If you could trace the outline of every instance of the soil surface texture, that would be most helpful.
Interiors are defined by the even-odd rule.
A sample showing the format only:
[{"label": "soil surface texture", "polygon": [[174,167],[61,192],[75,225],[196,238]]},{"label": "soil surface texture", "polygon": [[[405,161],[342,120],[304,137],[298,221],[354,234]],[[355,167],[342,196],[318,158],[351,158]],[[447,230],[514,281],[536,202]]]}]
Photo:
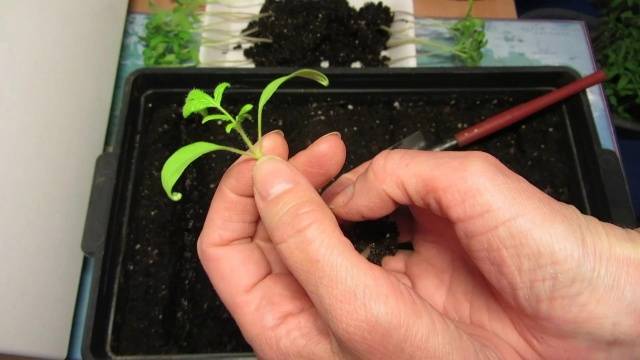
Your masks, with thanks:
[{"label": "soil surface texture", "polygon": [[256,66],[315,66],[348,67],[358,63],[362,66],[371,67],[383,67],[388,58],[380,53],[385,49],[390,34],[381,27],[390,27],[394,17],[389,8],[379,3],[368,3],[358,10],[350,7],[346,0],[267,0],[261,10],[263,17],[250,23],[245,30],[259,29],[250,36],[272,39],[272,43],[261,43],[253,45],[244,51],[245,57],[252,60]]},{"label": "soil surface texture", "polygon": [[[110,346],[114,354],[122,355],[145,354],[232,353],[252,351],[214,291],[198,260],[196,242],[220,177],[237,156],[225,153],[205,156],[192,164],[175,188],[184,194],[180,202],[170,201],[161,188],[160,171],[165,160],[179,147],[200,140],[239,146],[241,142],[234,136],[225,136],[224,127],[211,122],[203,126],[197,117],[182,120],[180,113],[185,93],[170,91],[147,94],[141,118],[142,122],[135,160],[135,169],[130,212],[126,227]],[[540,94],[534,91],[519,91],[488,93],[432,93],[426,94],[343,93],[338,95],[284,93],[275,95],[264,111],[265,131],[282,128],[289,142],[291,155],[301,150],[320,136],[332,131],[340,131],[348,147],[346,171],[417,130],[421,130],[432,144],[438,143],[468,125]],[[509,129],[482,141],[469,149],[480,149],[491,153],[512,169],[556,199],[573,203],[584,211],[577,185],[579,180],[569,139],[568,128],[562,107],[554,106]],[[367,252],[371,261],[380,261],[383,255],[395,252],[397,231],[392,221],[381,221],[343,227],[359,252]],[[258,94],[251,93],[241,100],[231,91],[226,95],[227,108],[235,112],[239,104],[250,102],[257,103]],[[254,124],[247,121],[245,126],[254,139]],[[268,2],[272,7],[280,2]]]}]

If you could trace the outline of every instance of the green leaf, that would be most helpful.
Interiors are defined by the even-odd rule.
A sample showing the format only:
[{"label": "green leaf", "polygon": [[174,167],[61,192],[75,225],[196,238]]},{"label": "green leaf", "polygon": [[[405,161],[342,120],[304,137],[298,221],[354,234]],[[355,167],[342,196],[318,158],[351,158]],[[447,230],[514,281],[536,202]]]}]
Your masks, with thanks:
[{"label": "green leaf", "polygon": [[[147,47],[152,48],[153,48],[165,42],[166,42],[166,40],[164,36],[159,36],[152,38],[148,43]],[[167,45],[165,44],[164,44],[165,46]]]},{"label": "green leaf", "polygon": [[223,83],[218,84],[214,90],[214,96],[213,98],[214,102],[217,106],[221,106],[223,93],[224,93],[225,89],[229,87],[231,85],[230,84],[226,82],[221,82]]},{"label": "green leaf", "polygon": [[188,94],[183,107],[182,113],[184,118],[195,112],[200,112],[200,111],[211,107],[215,107],[216,105],[213,98],[200,89],[193,89]]},{"label": "green leaf", "polygon": [[177,56],[174,54],[170,54],[166,56],[165,56],[163,60],[165,62],[164,65],[169,65],[178,63],[177,62]]},{"label": "green leaf", "polygon": [[281,85],[290,79],[297,77],[306,78],[317,82],[325,87],[329,85],[329,80],[324,74],[318,71],[309,69],[302,69],[276,79],[270,82],[263,90],[259,100],[258,109],[258,137],[260,138],[262,134],[262,112],[265,105]]},{"label": "green leaf", "polygon": [[233,122],[228,124],[225,126],[225,132],[228,134],[235,128],[237,123]]},{"label": "green leaf", "polygon": [[251,104],[245,104],[241,109],[239,113],[236,116],[236,121],[240,122],[245,119],[244,118],[248,117],[248,112],[252,110],[253,109],[253,105]]},{"label": "green leaf", "polygon": [[618,83],[617,84],[617,88],[620,92],[621,91],[629,84],[630,80],[630,78],[628,77],[622,77]]},{"label": "green leaf", "polygon": [[246,119],[253,120],[253,118],[251,114],[243,114],[242,116],[237,118],[236,121],[236,122],[240,123],[244,121]]},{"label": "green leaf", "polygon": [[203,124],[209,121],[215,120],[228,121],[230,120],[226,115],[222,114],[211,114],[213,115],[208,115],[203,118],[202,123]]},{"label": "green leaf", "polygon": [[272,96],[279,88],[282,84],[292,78],[299,77],[310,79],[315,81],[326,87],[329,83],[328,79],[325,75],[318,71],[309,69],[301,69],[290,74],[276,79],[270,82],[263,90],[259,100],[259,113],[264,106]]},{"label": "green leaf", "polygon": [[172,191],[174,185],[189,165],[194,161],[204,154],[222,149],[222,147],[216,144],[207,142],[195,142],[179,149],[168,158],[161,171],[161,180],[162,186],[169,198],[175,201],[181,200],[182,194]]}]

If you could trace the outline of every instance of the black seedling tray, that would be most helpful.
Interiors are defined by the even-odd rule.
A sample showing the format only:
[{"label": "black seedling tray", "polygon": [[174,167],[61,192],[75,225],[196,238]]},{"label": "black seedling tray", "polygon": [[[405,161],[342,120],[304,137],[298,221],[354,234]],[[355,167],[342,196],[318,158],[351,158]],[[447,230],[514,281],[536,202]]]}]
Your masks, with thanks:
[{"label": "black seedling tray", "polygon": [[[219,154],[198,160],[179,182],[176,189],[185,195],[178,204],[168,200],[160,187],[159,171],[163,161],[177,148],[198,139],[227,143],[222,128],[214,124],[200,125],[198,119],[182,120],[179,114],[184,97],[190,88],[212,89],[218,82],[227,81],[233,84],[225,98],[232,109],[245,99],[255,102],[262,88],[272,79],[291,69],[150,69],[137,72],[128,79],[121,118],[123,125],[113,152],[105,153],[98,159],[82,249],[95,263],[82,352],[86,358],[180,358],[241,357],[250,355],[250,349],[210,286],[197,260],[195,243],[218,179],[235,156]],[[293,152],[303,148],[320,135],[335,130],[340,130],[348,148],[347,167],[352,167],[417,130],[421,130],[429,142],[436,143],[450,137],[461,128],[576,79],[578,74],[568,68],[538,67],[533,68],[431,69],[333,69],[325,71],[332,84],[327,89],[305,80],[288,82],[267,106],[264,114],[266,130],[283,128]],[[583,212],[604,220],[626,226],[635,225],[625,181],[617,154],[601,147],[586,96],[581,93],[471,147],[493,153],[508,166],[554,197],[573,204]],[[367,246],[356,242],[356,248]]]}]

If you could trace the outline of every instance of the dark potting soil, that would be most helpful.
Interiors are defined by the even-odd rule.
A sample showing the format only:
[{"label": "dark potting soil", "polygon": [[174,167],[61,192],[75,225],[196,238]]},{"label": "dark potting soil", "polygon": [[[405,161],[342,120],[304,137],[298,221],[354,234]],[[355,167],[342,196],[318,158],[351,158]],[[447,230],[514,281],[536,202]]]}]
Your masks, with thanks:
[{"label": "dark potting soil", "polygon": [[389,58],[380,54],[386,48],[386,44],[390,34],[381,27],[390,27],[393,17],[389,8],[379,3],[368,3],[358,10],[350,7],[346,0],[267,0],[261,10],[261,14],[267,15],[249,23],[245,30],[259,29],[250,36],[272,39],[272,43],[258,43],[244,50],[245,57],[252,60],[257,66],[308,66],[319,67],[324,60],[331,66],[348,67],[357,62],[366,67],[382,67]]},{"label": "dark potting soil", "polygon": [[[188,169],[175,189],[184,193],[181,202],[171,202],[161,189],[159,172],[164,162],[173,151],[186,144],[201,140],[241,145],[237,139],[224,140],[224,127],[210,123],[203,126],[197,119],[181,120],[180,110],[185,93],[155,92],[145,97],[141,135],[135,161],[136,165],[133,194],[117,288],[116,306],[111,335],[111,350],[118,355],[151,354],[247,352],[251,350],[215,293],[197,258],[196,241],[220,176],[236,157],[232,154],[219,153],[201,158]],[[511,93],[403,94],[343,94],[338,98],[328,95],[278,93],[265,108],[265,130],[282,129],[289,141],[291,153],[295,153],[323,134],[337,130],[341,132],[348,149],[346,169],[351,168],[418,129],[434,144],[447,138],[463,127],[540,94],[516,91]],[[487,151],[553,197],[582,207],[576,187],[578,176],[573,164],[572,150],[568,142],[568,131],[561,107],[555,106],[514,127],[481,142],[472,148]],[[358,238],[353,242],[358,251],[367,251],[374,260],[394,251],[397,232],[389,220],[344,227],[347,235]],[[230,92],[225,98],[232,111],[239,102],[236,93]],[[258,94],[241,100],[256,102]]]}]

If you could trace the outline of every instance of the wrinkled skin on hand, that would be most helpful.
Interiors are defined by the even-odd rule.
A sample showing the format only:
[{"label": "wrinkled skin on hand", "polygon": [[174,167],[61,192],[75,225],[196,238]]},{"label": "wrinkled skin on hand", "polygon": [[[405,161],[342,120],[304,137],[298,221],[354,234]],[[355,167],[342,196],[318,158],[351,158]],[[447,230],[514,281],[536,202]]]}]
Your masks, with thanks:
[{"label": "wrinkled skin on hand", "polygon": [[[449,152],[435,153],[401,150],[386,151],[339,178],[320,196],[316,190],[323,187],[339,172],[345,160],[345,146],[338,134],[328,134],[289,159],[286,141],[281,133],[275,132],[263,137],[263,151],[271,155],[258,161],[242,158],[226,172],[217,190],[198,245],[200,258],[215,288],[260,358],[282,359],[365,358],[369,359],[460,358],[629,358],[640,353],[640,233],[603,223],[545,195],[487,154],[471,152]],[[358,221],[378,218],[393,213],[398,220],[402,240],[412,242],[415,249],[384,258],[381,268],[364,260],[340,231],[337,220]]]}]

